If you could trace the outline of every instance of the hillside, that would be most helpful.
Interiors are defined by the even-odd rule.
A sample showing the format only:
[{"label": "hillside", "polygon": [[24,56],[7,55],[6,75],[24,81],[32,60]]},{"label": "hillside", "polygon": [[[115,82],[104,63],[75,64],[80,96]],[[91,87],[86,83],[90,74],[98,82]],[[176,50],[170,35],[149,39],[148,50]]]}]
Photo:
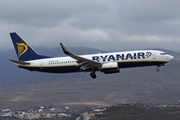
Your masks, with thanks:
[{"label": "hillside", "polygon": [[[20,69],[14,64],[7,59],[17,59],[16,55],[14,50],[10,50],[8,51],[0,51],[1,56],[0,57],[0,68],[2,68],[0,75],[0,83],[2,87],[8,87],[20,85],[32,84],[36,84],[38,80],[45,82],[64,80],[66,80],[74,78],[78,78],[85,77],[89,78],[89,76],[90,75],[81,73],[69,74],[51,74],[47,73],[31,72],[26,70]],[[58,48],[49,49],[41,48],[36,49],[38,53],[44,54],[48,56],[65,56],[60,47],[56,47]],[[85,47],[68,47],[69,50],[76,54],[99,53],[104,51],[102,51],[97,49]],[[168,51],[166,52],[175,56],[178,61],[180,57],[180,53],[175,52],[163,49],[163,51]],[[128,79],[129,75],[124,78]],[[116,76],[116,79],[118,75],[116,75],[116,74],[112,76]],[[144,76],[146,77],[145,74]],[[175,69],[177,69],[176,67]]]},{"label": "hillside", "polygon": [[[163,104],[169,103],[170,104],[179,103],[180,99],[180,62],[178,59],[179,54],[176,53],[177,58],[173,61],[162,67],[160,72],[158,73],[155,71],[156,67],[133,68],[127,69],[121,69],[121,72],[117,74],[111,74],[107,75],[99,72],[97,72],[97,79],[93,80],[89,75],[89,73],[83,73],[61,74],[49,74],[45,73],[31,72],[17,68],[17,67],[6,59],[10,58],[16,59],[13,51],[9,51],[1,54],[1,60],[0,65],[3,69],[1,72],[1,77],[0,81],[2,86],[0,89],[1,91],[0,96],[1,108],[24,108],[41,105],[47,105],[51,104],[58,105],[110,105],[116,103],[131,103],[140,102],[158,104],[158,103]],[[97,53],[98,49],[92,49],[92,51]],[[54,49],[53,55],[58,51]],[[169,54],[173,54],[173,52]],[[8,88],[5,87],[8,86]]]},{"label": "hillside", "polygon": [[153,108],[155,107],[149,108],[142,108],[128,105],[124,105],[122,106],[115,106],[108,108],[105,112],[104,110],[104,115],[98,115],[91,120],[95,120],[127,120],[176,120],[180,119],[180,114],[179,116],[180,110],[180,108]]},{"label": "hillside", "polygon": [[[160,72],[158,74],[155,70],[155,67],[140,68],[130,69],[122,69],[120,74],[106,75],[102,73],[97,73],[98,77],[96,80],[92,80],[89,76],[89,73],[84,73],[84,76],[68,79],[63,79],[59,78],[59,80],[54,80],[54,78],[49,78],[49,82],[43,80],[45,79],[38,79],[34,78],[33,81],[36,81],[36,84],[21,86],[6,88],[1,88],[1,95],[0,102],[3,103],[0,107],[5,108],[3,107],[14,108],[25,108],[33,106],[44,105],[51,105],[49,104],[58,105],[110,105],[116,103],[133,103],[138,102],[158,104],[166,104],[166,103],[170,104],[179,103],[180,99],[180,78],[179,70],[180,63],[174,61],[166,66],[162,67]],[[72,74],[68,74],[71,76]]]}]

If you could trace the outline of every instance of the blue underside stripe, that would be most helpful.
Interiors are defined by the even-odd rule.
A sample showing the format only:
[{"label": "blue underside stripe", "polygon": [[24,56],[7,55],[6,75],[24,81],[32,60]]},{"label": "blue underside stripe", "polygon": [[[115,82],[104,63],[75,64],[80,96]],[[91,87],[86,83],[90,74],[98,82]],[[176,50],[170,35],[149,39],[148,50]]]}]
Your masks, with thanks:
[{"label": "blue underside stripe", "polygon": [[[75,72],[79,72],[83,70],[79,69],[82,67],[80,66],[64,66],[48,67],[41,68],[39,67],[34,67],[22,66],[18,66],[21,68],[27,69],[31,71],[38,71],[52,73],[66,73]],[[120,68],[124,68],[137,67],[152,66],[162,65],[166,63],[167,62],[126,62],[128,63],[122,62],[124,63],[118,63],[118,67]]]}]

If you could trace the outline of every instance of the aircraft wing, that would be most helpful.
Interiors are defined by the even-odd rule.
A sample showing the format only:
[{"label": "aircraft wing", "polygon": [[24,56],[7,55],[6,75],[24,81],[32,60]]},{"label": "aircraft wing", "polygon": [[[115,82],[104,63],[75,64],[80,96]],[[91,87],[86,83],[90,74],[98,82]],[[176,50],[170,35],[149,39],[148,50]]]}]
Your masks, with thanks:
[{"label": "aircraft wing", "polygon": [[101,63],[97,62],[94,61],[86,58],[80,57],[82,56],[75,55],[69,52],[61,42],[60,44],[65,54],[77,60],[79,66],[83,66],[81,68],[82,70],[86,70],[92,68],[93,69],[99,67],[103,66],[102,65]]},{"label": "aircraft wing", "polygon": [[16,63],[16,64],[29,65],[31,63],[27,62],[21,61],[9,59],[10,61]]}]

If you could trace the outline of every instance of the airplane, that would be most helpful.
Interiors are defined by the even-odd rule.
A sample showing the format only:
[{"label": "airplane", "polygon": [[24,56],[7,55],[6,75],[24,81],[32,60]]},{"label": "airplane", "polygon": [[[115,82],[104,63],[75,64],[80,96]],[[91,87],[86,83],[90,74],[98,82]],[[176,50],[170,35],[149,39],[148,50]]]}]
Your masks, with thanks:
[{"label": "airplane", "polygon": [[61,43],[60,44],[64,53],[68,56],[64,57],[52,57],[41,55],[39,54],[28,45],[16,32],[9,33],[11,38],[18,58],[18,60],[8,59],[13,62],[20,68],[26,69],[31,71],[35,71],[51,73],[62,73],[83,72],[90,72],[90,76],[94,79],[96,78],[96,71],[100,71],[106,74],[119,73],[120,69],[127,68],[136,67],[153,66],[157,66],[156,71],[159,72],[159,67],[163,66],[170,61],[174,59],[174,57],[162,51],[156,50],[136,50],[132,51],[116,52],[106,53],[92,54],[80,55],[76,55],[68,51],[66,47]]}]

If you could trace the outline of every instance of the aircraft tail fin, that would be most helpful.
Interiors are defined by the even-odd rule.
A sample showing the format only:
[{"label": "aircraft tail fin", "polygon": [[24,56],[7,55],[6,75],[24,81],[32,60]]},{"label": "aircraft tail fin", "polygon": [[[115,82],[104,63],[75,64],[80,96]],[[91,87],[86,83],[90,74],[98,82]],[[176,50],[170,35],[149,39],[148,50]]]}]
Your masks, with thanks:
[{"label": "aircraft tail fin", "polygon": [[17,56],[20,61],[24,61],[33,60],[45,58],[51,58],[46,56],[40,55],[37,53],[24,41],[17,33],[13,32],[14,33],[10,33],[10,36],[12,40]]}]

